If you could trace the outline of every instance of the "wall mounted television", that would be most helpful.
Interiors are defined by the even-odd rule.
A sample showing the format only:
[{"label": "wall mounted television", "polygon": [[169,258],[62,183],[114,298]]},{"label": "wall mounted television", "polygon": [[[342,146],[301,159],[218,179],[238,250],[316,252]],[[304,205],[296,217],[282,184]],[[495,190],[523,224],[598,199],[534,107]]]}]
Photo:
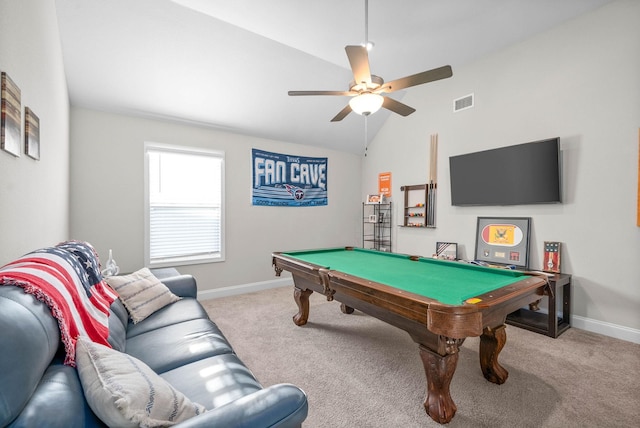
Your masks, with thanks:
[{"label": "wall mounted television", "polygon": [[455,206],[487,205],[516,205],[554,203],[561,203],[561,157],[559,137],[450,157],[451,203]]}]

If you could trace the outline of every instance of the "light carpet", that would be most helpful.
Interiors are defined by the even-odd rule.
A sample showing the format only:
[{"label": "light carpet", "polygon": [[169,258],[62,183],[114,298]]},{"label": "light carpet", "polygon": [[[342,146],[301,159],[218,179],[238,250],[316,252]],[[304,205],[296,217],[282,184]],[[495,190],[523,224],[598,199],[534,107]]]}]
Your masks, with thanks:
[{"label": "light carpet", "polygon": [[[423,406],[426,384],[425,375],[417,346],[406,332],[358,311],[348,315],[341,313],[339,302],[327,302],[323,295],[312,293],[309,323],[299,328],[291,320],[297,309],[293,296],[293,286],[204,301],[205,308],[227,337],[237,353],[264,386],[286,382],[296,384],[308,394],[309,415],[303,427],[439,427],[425,412]],[[505,385],[496,385],[485,380],[480,369],[478,352],[479,338],[468,338],[462,346],[456,371],[451,384],[451,395],[459,410],[447,427],[636,427],[640,420],[640,345],[572,328],[555,339],[507,325],[507,342],[498,360],[510,373]]]}]

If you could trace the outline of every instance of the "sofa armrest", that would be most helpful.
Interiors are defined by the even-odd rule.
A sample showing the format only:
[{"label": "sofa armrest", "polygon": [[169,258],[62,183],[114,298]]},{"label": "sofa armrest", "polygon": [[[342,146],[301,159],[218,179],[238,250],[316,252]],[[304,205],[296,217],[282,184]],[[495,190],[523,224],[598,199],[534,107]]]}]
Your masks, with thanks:
[{"label": "sofa armrest", "polygon": [[173,293],[180,297],[188,297],[197,298],[197,285],[196,281],[194,277],[190,275],[185,275],[181,275],[163,278],[160,279],[162,283],[168,287]]},{"label": "sofa armrest", "polygon": [[306,394],[296,386],[289,384],[277,384],[258,391],[222,406],[209,411],[174,426],[180,428],[220,427],[231,428],[265,428],[269,427],[288,428],[295,428],[300,427],[307,416],[308,410],[308,404]]}]

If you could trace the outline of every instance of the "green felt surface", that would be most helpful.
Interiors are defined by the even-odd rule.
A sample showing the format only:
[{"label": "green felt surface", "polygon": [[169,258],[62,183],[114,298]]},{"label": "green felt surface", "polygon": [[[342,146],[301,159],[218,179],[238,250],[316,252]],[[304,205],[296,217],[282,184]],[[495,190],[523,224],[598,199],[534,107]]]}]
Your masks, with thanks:
[{"label": "green felt surface", "polygon": [[412,261],[405,255],[361,249],[347,250],[341,248],[335,249],[285,252],[283,255],[345,273],[437,300],[445,304],[458,305],[469,299],[524,279],[522,273],[510,270],[483,267],[464,263],[422,258],[417,261]]}]

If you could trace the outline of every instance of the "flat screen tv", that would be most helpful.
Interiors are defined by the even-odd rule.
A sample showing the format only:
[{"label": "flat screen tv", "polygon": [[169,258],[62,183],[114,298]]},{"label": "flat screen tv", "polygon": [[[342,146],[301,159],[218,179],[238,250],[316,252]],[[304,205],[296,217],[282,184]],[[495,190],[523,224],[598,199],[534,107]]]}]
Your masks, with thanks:
[{"label": "flat screen tv", "polygon": [[561,203],[561,163],[559,138],[549,139],[450,157],[451,202],[455,206],[486,205],[515,205],[553,203]]}]

